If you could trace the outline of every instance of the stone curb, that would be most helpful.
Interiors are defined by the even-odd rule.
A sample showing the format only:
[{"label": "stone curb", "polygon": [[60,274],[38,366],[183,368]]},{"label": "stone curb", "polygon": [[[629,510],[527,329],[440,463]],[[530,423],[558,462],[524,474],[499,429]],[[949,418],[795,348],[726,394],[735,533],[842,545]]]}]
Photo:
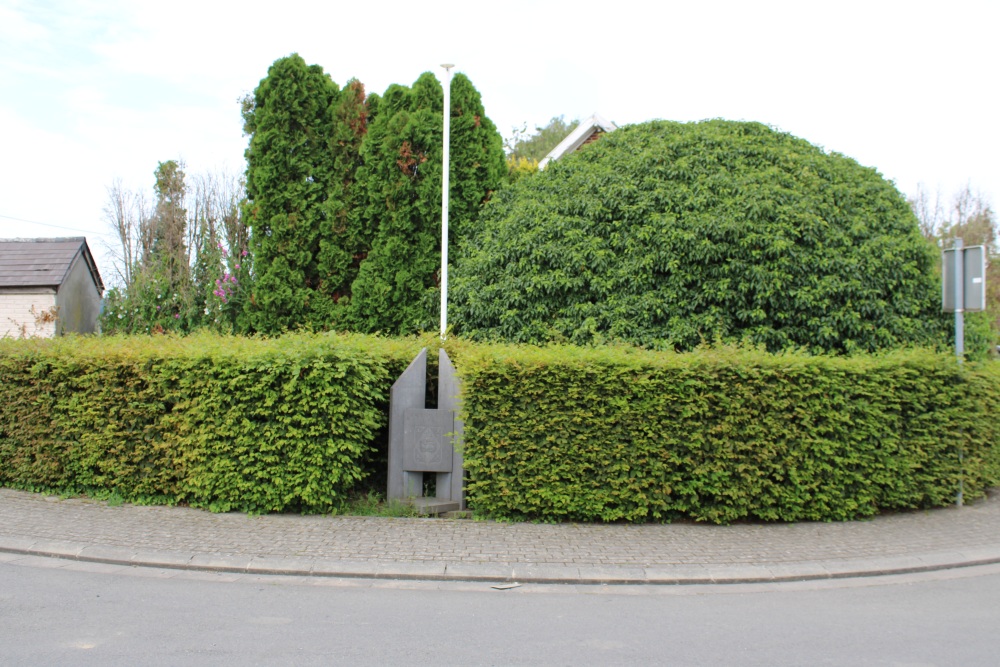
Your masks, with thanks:
[{"label": "stone curb", "polygon": [[0,535],[0,553],[126,566],[256,575],[307,576],[337,578],[474,582],[504,582],[589,585],[710,585],[770,583],[857,578],[930,572],[1000,563],[1000,547],[893,557],[761,564],[709,564],[660,565],[647,567],[602,565],[567,566],[550,564],[508,563],[454,563],[377,560],[356,562],[305,558],[152,551]]}]

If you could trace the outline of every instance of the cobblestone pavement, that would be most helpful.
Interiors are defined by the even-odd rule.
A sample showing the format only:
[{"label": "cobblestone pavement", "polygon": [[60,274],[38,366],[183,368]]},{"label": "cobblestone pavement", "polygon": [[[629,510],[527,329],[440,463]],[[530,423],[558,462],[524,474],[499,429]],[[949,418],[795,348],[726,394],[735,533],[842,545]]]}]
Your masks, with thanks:
[{"label": "cobblestone pavement", "polygon": [[218,514],[183,507],[115,506],[84,498],[66,499],[0,488],[0,550],[8,561],[20,555],[45,555],[91,561],[212,570],[391,578],[547,581],[587,583],[707,583],[794,580],[910,572],[1000,562],[1000,494],[964,507],[884,515],[868,521],[829,523],[707,525],[695,524],[643,525],[503,523],[433,518],[399,518]]}]

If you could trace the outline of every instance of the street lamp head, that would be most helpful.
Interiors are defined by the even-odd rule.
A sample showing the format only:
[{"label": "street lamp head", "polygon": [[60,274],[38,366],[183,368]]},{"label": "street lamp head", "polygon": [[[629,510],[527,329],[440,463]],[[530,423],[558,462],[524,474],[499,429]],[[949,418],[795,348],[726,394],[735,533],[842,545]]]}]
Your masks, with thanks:
[{"label": "street lamp head", "polygon": [[442,64],[441,67],[450,72],[450,69],[455,67],[455,65],[453,64]]}]

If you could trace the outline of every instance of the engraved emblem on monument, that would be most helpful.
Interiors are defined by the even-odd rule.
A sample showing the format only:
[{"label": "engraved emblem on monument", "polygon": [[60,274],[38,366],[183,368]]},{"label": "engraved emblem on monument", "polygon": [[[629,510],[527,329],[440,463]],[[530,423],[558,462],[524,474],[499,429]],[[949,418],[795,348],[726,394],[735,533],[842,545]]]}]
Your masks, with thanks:
[{"label": "engraved emblem on monument", "polygon": [[452,468],[453,449],[450,434],[454,429],[452,413],[429,409],[412,409],[405,410],[404,421],[405,440],[409,445],[403,448],[404,470],[431,472],[450,472]]},{"label": "engraved emblem on monument", "polygon": [[415,454],[418,462],[425,465],[441,464],[443,457],[440,436],[428,428],[423,428],[420,432]]}]

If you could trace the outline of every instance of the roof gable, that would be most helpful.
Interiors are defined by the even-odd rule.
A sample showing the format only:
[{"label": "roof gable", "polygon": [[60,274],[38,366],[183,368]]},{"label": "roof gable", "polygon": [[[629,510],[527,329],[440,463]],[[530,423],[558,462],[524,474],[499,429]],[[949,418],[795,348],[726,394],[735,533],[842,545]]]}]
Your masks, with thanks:
[{"label": "roof gable", "polygon": [[539,169],[543,169],[550,161],[558,159],[564,155],[575,151],[590,140],[597,133],[610,132],[617,129],[616,125],[595,113],[589,118],[582,122],[547,155],[539,164]]},{"label": "roof gable", "polygon": [[84,237],[65,238],[19,239],[0,239],[0,287],[59,287],[65,280],[78,256],[84,261],[99,292],[103,292],[104,286],[95,262]]}]

